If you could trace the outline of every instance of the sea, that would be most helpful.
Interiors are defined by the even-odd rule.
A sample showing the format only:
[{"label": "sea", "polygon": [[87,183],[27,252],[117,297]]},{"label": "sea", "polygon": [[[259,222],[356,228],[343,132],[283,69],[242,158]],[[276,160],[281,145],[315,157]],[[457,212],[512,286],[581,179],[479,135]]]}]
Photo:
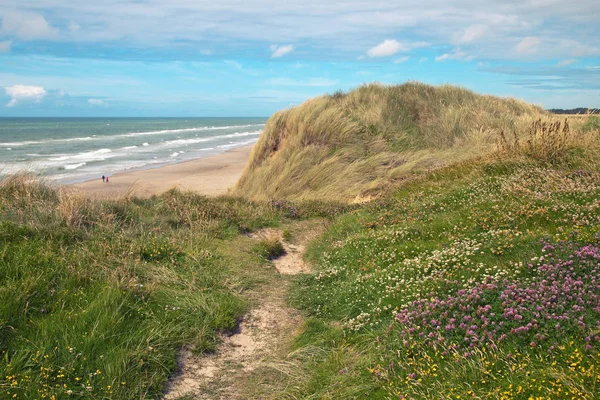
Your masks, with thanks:
[{"label": "sea", "polygon": [[0,177],[11,174],[27,172],[41,176],[46,180],[62,184],[75,183],[110,175],[120,171],[154,168],[217,154],[238,147],[249,145],[256,142],[265,125],[266,118],[0,118]]}]

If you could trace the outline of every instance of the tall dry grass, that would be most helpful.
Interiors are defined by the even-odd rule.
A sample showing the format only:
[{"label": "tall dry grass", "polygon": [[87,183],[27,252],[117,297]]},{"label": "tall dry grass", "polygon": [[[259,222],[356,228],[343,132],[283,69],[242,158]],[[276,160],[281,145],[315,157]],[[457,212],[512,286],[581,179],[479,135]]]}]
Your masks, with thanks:
[{"label": "tall dry grass", "polygon": [[449,85],[436,87],[420,83],[412,82],[392,87],[378,84],[365,85],[347,93],[337,93],[312,99],[297,107],[278,112],[270,118],[254,150],[247,168],[233,192],[254,199],[285,198],[294,199],[348,200],[370,198],[415,170],[427,170],[482,154],[494,150],[498,132],[519,131],[532,120],[547,115],[543,110],[521,101],[477,94],[465,89]]}]

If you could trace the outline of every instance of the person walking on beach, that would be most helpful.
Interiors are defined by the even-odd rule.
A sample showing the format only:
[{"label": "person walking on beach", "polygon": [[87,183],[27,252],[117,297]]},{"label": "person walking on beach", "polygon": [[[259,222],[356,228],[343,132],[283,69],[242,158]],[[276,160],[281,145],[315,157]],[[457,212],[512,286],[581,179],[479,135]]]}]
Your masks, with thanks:
[{"label": "person walking on beach", "polygon": [[103,174],[102,179],[104,183],[106,179],[106,178]]},{"label": "person walking on beach", "polygon": [[106,183],[110,182],[109,181],[109,177],[107,175],[106,179]]}]

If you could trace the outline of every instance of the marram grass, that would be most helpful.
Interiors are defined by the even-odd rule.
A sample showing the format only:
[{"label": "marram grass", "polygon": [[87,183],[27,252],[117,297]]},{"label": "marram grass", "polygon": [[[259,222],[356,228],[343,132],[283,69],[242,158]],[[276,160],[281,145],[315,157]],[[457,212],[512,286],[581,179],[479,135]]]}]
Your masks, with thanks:
[{"label": "marram grass", "polygon": [[349,92],[314,98],[296,107],[276,113],[268,120],[265,129],[253,151],[249,165],[237,185],[234,193],[256,199],[284,198],[293,199],[312,199],[346,201],[370,199],[404,179],[416,170],[428,170],[489,153],[494,150],[499,132],[520,132],[534,120],[547,115],[535,106],[520,101],[476,94],[468,90],[448,85],[436,87],[413,82],[395,86],[375,84],[365,85]]}]

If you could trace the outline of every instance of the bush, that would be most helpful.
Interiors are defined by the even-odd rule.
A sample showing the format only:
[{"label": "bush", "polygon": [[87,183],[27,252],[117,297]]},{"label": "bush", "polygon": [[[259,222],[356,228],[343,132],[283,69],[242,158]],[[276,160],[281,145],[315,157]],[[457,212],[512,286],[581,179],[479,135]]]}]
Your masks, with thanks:
[{"label": "bush", "polygon": [[284,254],[285,254],[285,250],[281,242],[277,238],[274,237],[270,238],[262,239],[257,247],[257,252],[263,257],[269,260],[273,260],[278,258]]}]

